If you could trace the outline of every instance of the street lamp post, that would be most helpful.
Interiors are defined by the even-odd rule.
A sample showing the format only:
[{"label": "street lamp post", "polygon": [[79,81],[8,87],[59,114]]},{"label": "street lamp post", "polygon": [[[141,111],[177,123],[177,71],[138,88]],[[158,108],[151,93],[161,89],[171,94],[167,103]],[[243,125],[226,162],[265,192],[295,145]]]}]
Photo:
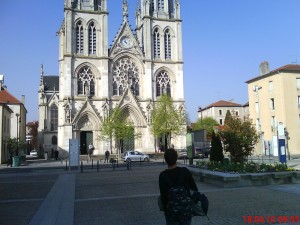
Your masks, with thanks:
[{"label": "street lamp post", "polygon": [[256,96],[257,104],[258,122],[257,120],[258,124],[258,131],[260,140],[261,150],[262,155],[264,155],[264,146],[263,133],[261,127],[260,115],[260,111],[259,94],[259,90],[263,89],[262,88],[261,86],[255,85],[254,87],[253,85],[253,90]]},{"label": "street lamp post", "polygon": [[202,108],[200,107],[198,107],[198,111],[200,111],[200,129],[202,129]]},{"label": "street lamp post", "polygon": [[16,156],[18,156],[19,146],[19,118],[20,114],[18,113],[15,114],[17,118],[17,143]]}]

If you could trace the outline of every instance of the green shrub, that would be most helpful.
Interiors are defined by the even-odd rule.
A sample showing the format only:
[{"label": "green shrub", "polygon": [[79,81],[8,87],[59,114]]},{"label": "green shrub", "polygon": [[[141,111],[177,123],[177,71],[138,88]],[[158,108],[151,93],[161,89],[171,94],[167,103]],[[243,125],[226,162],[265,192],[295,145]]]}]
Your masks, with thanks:
[{"label": "green shrub", "polygon": [[295,169],[287,167],[287,165],[285,164],[281,164],[277,163],[273,164],[261,164],[253,162],[240,163],[236,162],[228,162],[228,160],[223,160],[223,162],[218,162],[212,161],[208,162],[204,161],[198,161],[197,163],[197,167],[203,169],[214,171],[229,173],[255,173],[272,172],[293,171],[295,171]]}]

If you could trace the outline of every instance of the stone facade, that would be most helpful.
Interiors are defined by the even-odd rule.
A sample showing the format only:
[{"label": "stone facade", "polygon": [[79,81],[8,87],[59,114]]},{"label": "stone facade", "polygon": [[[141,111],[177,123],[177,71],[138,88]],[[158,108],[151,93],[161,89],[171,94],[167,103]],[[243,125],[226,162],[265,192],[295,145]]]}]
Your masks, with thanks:
[{"label": "stone facade", "polygon": [[[185,109],[183,82],[183,70],[180,4],[180,0],[141,1],[136,10],[136,28],[134,33],[130,27],[128,20],[128,4],[126,0],[123,1],[123,20],[120,28],[110,48],[108,48],[108,17],[107,0],[80,0],[76,1],[65,0],[64,7],[64,20],[58,33],[59,39],[59,76],[50,78],[44,75],[42,69],[39,93],[39,142],[41,147],[52,149],[56,148],[63,154],[69,151],[69,139],[79,139],[81,153],[85,154],[90,143],[94,145],[96,154],[104,154],[110,143],[101,139],[101,123],[111,110],[118,106],[124,113],[128,119],[134,123],[135,130],[143,135],[139,138],[131,141],[128,148],[149,152],[155,152],[160,140],[154,138],[150,131],[150,122],[151,112],[157,98],[164,93],[170,94],[174,101],[177,109]],[[185,148],[185,133],[171,140],[176,148]],[[114,140],[111,147],[116,152]],[[50,84],[45,83],[46,78]]]}]

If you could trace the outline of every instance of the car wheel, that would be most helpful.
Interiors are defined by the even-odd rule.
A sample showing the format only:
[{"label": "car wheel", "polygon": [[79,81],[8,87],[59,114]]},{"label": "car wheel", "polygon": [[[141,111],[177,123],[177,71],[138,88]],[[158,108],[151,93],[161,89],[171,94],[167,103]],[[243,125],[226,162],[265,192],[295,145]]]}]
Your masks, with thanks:
[{"label": "car wheel", "polygon": [[147,158],[144,158],[144,162],[149,162],[149,158],[145,157]]}]

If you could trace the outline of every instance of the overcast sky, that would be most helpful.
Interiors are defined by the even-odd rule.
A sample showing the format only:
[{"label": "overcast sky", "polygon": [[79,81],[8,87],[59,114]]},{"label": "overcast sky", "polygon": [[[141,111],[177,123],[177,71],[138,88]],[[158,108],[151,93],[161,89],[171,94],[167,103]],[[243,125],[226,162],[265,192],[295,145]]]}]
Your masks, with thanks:
[{"label": "overcast sky", "polygon": [[[300,62],[300,0],[181,0],[181,10],[183,22],[184,82],[186,105],[191,121],[196,121],[198,106],[203,107],[219,100],[229,100],[233,99],[235,103],[243,104],[248,101],[246,81],[259,75],[259,64],[263,61],[268,61],[272,70],[287,64]],[[40,65],[43,64],[45,75],[58,75],[58,38],[56,34],[60,27],[63,19],[63,0],[32,0],[28,1],[18,0],[0,0],[0,74],[4,74],[6,84],[10,93],[19,99],[25,94],[25,105],[28,111],[27,121],[38,120],[38,90],[40,74]],[[122,22],[122,0],[108,0],[109,20],[109,43],[111,44]],[[135,27],[134,13],[136,5],[136,0],[128,0],[131,26]]]}]

